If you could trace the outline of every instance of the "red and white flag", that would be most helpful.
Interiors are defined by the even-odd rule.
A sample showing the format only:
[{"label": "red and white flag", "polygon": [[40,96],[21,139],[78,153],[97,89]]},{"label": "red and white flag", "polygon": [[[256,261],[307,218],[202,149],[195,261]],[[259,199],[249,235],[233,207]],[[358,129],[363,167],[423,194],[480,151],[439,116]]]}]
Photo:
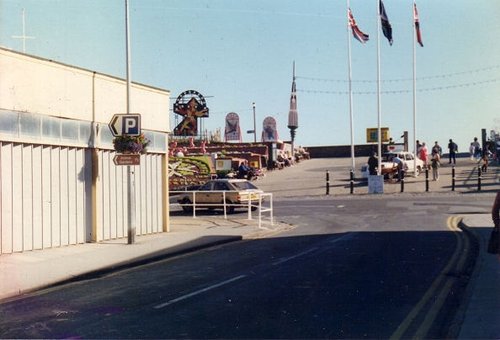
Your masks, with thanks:
[{"label": "red and white flag", "polygon": [[361,31],[358,27],[350,9],[349,7],[348,12],[348,19],[354,38],[355,38],[359,41],[364,44],[365,42],[369,40],[369,35],[366,34]]},{"label": "red and white flag", "polygon": [[416,33],[416,37],[417,41],[420,45],[422,47],[424,46],[422,41],[420,29],[418,12],[417,10],[416,3],[414,3],[414,21]]}]

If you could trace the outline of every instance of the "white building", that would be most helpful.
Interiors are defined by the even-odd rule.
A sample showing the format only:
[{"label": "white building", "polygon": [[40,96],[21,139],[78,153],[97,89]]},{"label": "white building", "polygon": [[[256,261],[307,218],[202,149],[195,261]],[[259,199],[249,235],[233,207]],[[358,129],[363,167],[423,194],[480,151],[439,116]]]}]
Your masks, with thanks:
[{"label": "white building", "polygon": [[[113,164],[114,151],[108,124],[115,113],[126,113],[126,80],[0,48],[0,254],[55,247],[127,237],[127,167]],[[134,167],[136,235],[164,232],[169,229],[168,212],[167,175],[170,91],[133,83],[130,96],[131,112],[141,114],[142,131],[152,142],[146,155],[141,155],[141,165]]]}]

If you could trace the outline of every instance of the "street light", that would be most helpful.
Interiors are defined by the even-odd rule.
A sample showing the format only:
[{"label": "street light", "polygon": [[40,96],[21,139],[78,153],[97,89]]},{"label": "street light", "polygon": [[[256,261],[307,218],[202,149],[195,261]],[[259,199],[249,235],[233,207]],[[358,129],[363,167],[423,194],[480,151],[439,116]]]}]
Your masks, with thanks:
[{"label": "street light", "polygon": [[252,103],[253,111],[253,127],[254,139],[254,143],[256,143],[256,116],[255,111],[256,107],[255,102]]}]

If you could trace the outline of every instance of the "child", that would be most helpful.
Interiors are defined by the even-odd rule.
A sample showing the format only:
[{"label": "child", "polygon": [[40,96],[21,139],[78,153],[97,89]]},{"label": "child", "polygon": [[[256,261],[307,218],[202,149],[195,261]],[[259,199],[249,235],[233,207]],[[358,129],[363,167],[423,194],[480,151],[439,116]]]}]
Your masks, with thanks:
[{"label": "child", "polygon": [[487,154],[484,154],[482,158],[482,164],[481,168],[482,172],[487,172],[488,166],[488,161],[489,163],[488,156]]},{"label": "child", "polygon": [[440,157],[438,153],[435,153],[431,160],[431,164],[433,176],[433,180],[435,181],[439,180],[439,173],[440,161]]}]

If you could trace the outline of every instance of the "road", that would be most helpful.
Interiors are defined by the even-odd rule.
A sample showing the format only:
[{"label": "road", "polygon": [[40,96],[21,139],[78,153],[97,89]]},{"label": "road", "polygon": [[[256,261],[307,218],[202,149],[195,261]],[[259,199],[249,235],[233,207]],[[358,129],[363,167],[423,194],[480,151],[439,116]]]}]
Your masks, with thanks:
[{"label": "road", "polygon": [[376,197],[336,197],[283,198],[275,202],[276,217],[295,225],[293,230],[270,238],[245,241],[217,247],[88,280],[57,287],[0,305],[0,338],[64,338],[71,337],[94,338],[383,338],[422,335],[426,337],[442,337],[448,334],[464,287],[468,279],[466,249],[473,248],[450,223],[450,216],[465,212],[484,211],[490,202],[479,198],[471,204],[458,197]]}]

